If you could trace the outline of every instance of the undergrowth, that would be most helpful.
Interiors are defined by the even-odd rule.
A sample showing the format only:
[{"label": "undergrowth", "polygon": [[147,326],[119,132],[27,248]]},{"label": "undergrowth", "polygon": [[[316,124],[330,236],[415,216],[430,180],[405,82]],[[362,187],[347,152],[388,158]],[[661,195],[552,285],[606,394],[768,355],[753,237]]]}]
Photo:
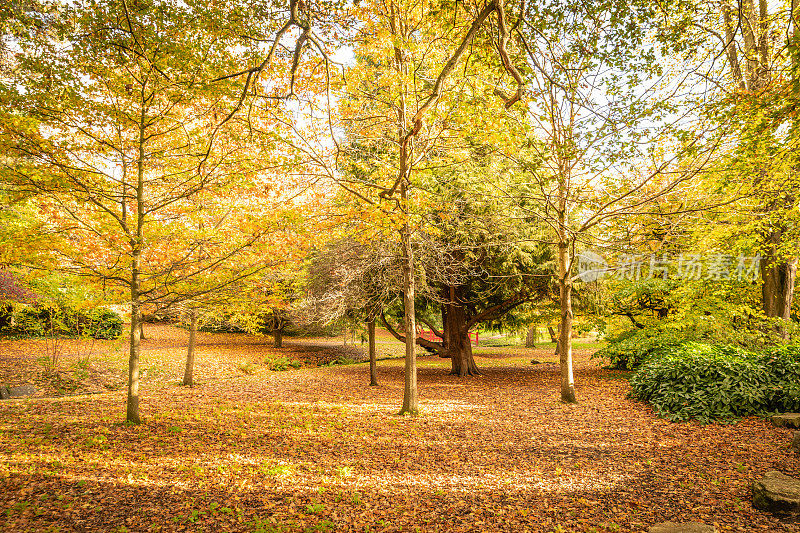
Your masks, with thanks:
[{"label": "undergrowth", "polygon": [[717,420],[728,421],[747,416],[800,410],[800,346],[788,346],[778,347],[759,353],[746,351],[738,348],[693,342],[662,349],[660,355],[649,360],[631,377],[631,398],[650,402],[657,414],[674,421],[696,420],[706,423]]}]

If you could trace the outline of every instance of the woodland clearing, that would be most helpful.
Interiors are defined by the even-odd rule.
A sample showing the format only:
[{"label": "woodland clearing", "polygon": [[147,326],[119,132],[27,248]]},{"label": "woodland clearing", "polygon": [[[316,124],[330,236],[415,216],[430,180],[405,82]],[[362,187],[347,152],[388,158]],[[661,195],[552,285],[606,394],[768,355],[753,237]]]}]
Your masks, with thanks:
[{"label": "woodland clearing", "polygon": [[[161,325],[147,327],[142,356],[142,425],[124,425],[126,356],[121,342],[97,341],[87,362],[76,341],[65,342],[58,372],[45,380],[37,357],[45,356],[44,340],[0,340],[0,382],[36,384],[40,397],[0,402],[0,531],[460,531],[609,532],[646,531],[651,524],[668,520],[716,523],[719,531],[800,531],[798,527],[751,507],[751,481],[772,468],[800,477],[798,458],[789,446],[792,431],[753,417],[728,425],[673,424],[654,416],[649,406],[626,399],[627,374],[603,369],[590,359],[592,345],[575,345],[578,405],[562,404],[559,394],[559,371],[551,344],[534,349],[512,346],[476,348],[475,358],[484,375],[467,379],[448,375],[449,361],[433,356],[419,356],[420,417],[397,417],[403,394],[402,359],[378,361],[378,387],[369,387],[368,363],[320,366],[344,355],[362,354],[361,348],[330,339],[287,339],[285,349],[273,349],[266,338],[229,334],[198,334],[197,387],[178,387],[185,355],[186,331]],[[282,357],[304,361],[301,369],[272,372],[264,362]],[[381,336],[378,357],[401,355],[404,346]]]}]

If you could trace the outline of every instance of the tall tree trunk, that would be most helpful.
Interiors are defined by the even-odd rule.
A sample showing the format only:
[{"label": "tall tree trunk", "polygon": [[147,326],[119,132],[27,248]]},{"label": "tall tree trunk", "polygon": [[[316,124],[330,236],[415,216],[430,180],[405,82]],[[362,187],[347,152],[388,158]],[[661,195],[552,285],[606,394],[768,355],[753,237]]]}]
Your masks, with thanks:
[{"label": "tall tree trunk", "polygon": [[[767,316],[780,318],[788,322],[791,318],[791,310],[796,280],[798,261],[797,257],[787,258],[779,258],[779,250],[783,240],[783,228],[777,228],[766,236],[767,248],[761,263],[762,287],[762,296],[764,311]],[[792,26],[789,49],[791,64],[791,74],[792,96],[796,102],[800,97],[800,28],[800,1],[792,0],[791,4]],[[797,195],[796,191],[785,190],[781,199],[775,201],[781,203],[790,208],[796,201]],[[795,113],[793,117],[792,128],[792,133],[795,137],[800,131],[800,117]],[[784,328],[780,328],[784,338],[788,338],[789,332]],[[800,166],[794,165],[791,171],[796,174],[800,171]]]},{"label": "tall tree trunk", "polygon": [[140,344],[141,298],[140,274],[142,253],[144,242],[145,203],[144,198],[144,176],[146,108],[143,104],[140,110],[137,161],[137,178],[134,190],[136,195],[135,234],[129,234],[131,250],[131,276],[130,280],[131,302],[131,324],[128,387],[126,410],[126,422],[139,424],[141,420],[139,414],[139,365],[141,348]]},{"label": "tall tree trunk", "polygon": [[140,334],[139,323],[141,319],[141,314],[138,294],[134,286],[138,286],[138,277],[135,277],[132,287],[131,318],[131,324],[129,344],[129,366],[127,395],[126,412],[126,422],[137,424],[141,422],[139,414],[139,370],[140,348]]},{"label": "tall tree trunk", "polygon": [[[578,403],[575,396],[572,353],[572,330],[573,314],[571,296],[572,287],[570,253],[570,242],[567,225],[567,187],[565,179],[559,186],[558,267],[558,273],[560,305],[560,322],[557,352],[560,357],[561,383],[561,400],[566,403]],[[562,176],[568,176],[567,171],[562,171]]]},{"label": "tall tree trunk", "polygon": [[474,361],[467,323],[466,311],[461,302],[463,288],[450,286],[448,292],[448,300],[443,304],[447,310],[446,314],[445,333],[447,340],[447,352],[451,360],[451,375],[462,377],[470,375],[477,375],[481,374]]},{"label": "tall tree trunk", "polygon": [[[767,1],[759,0],[757,12],[752,0],[731,7],[727,0],[721,3],[727,46],[725,50],[734,79],[740,87],[754,93],[758,93],[768,86],[772,79],[770,62],[774,51],[770,33],[770,19]],[[761,234],[762,254],[761,272],[762,282],[762,306],[766,316],[790,320],[797,265],[797,258],[783,259],[778,255],[785,237],[783,229],[774,227]],[[791,26],[787,49],[790,53],[792,90],[795,100],[800,94],[800,52],[797,45],[800,40],[800,29],[798,23],[800,12],[800,1],[791,0]],[[774,200],[763,207],[764,213],[768,215],[784,205],[791,206],[796,200],[796,194],[791,191],[779,191],[783,198]],[[800,117],[794,114],[791,133],[796,134],[800,125]],[[735,38],[740,30],[744,46],[740,47]],[[743,61],[739,61],[738,54],[742,48]],[[766,175],[768,170],[762,167],[760,174]],[[785,328],[779,328],[783,334],[787,335]],[[741,66],[742,62],[745,68],[743,73]],[[792,172],[800,170],[795,167]]]},{"label": "tall tree trunk", "polygon": [[578,403],[575,396],[572,352],[572,341],[571,337],[573,316],[571,297],[572,283],[567,270],[567,244],[562,242],[559,246],[559,281],[561,320],[559,332],[558,352],[560,356],[561,380],[561,400],[566,403]]},{"label": "tall tree trunk", "polygon": [[375,318],[373,317],[367,321],[370,368],[370,386],[378,386],[376,371],[376,339]]},{"label": "tall tree trunk", "polygon": [[[403,281],[404,292],[405,349],[404,388],[403,404],[400,414],[417,415],[419,412],[417,382],[416,347],[416,322],[414,302],[415,296],[415,284],[413,268],[413,252],[410,227],[407,182],[407,177],[401,184],[400,189],[401,201],[404,212],[404,221],[401,233]],[[401,170],[405,172],[404,165],[407,161],[407,155],[405,159],[401,157]]]},{"label": "tall tree trunk", "polygon": [[412,165],[413,141],[416,131],[409,127],[409,120],[407,104],[409,66],[407,55],[398,44],[407,37],[405,23],[395,2],[390,2],[390,17],[391,34],[396,38],[394,49],[394,67],[401,80],[401,88],[397,111],[398,138],[399,142],[398,171],[400,209],[403,219],[401,234],[403,285],[405,344],[404,387],[403,405],[399,414],[404,415],[415,415],[419,414],[417,380],[416,349],[416,332],[414,260],[410,219],[411,213],[410,194]]},{"label": "tall tree trunk", "polygon": [[198,314],[196,309],[192,309],[190,312],[190,330],[185,371],[183,379],[183,385],[193,387],[193,370],[195,358],[196,335],[198,319]]}]

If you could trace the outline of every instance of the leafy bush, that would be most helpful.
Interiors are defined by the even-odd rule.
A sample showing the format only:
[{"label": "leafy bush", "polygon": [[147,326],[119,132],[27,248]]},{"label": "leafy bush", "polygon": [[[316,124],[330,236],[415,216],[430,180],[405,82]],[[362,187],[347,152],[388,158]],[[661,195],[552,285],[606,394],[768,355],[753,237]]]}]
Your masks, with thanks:
[{"label": "leafy bush", "polygon": [[103,307],[99,307],[76,313],[75,318],[75,325],[74,329],[79,335],[92,337],[98,339],[116,339],[122,334],[123,324],[122,318],[118,314],[113,311]]},{"label": "leafy bush", "polygon": [[302,367],[302,363],[296,360],[290,359],[284,356],[278,357],[267,362],[268,367],[273,371],[285,371],[291,368],[298,369]]},{"label": "leafy bush", "polygon": [[621,370],[633,370],[651,358],[661,354],[667,350],[680,346],[686,339],[680,332],[668,330],[664,331],[651,328],[647,329],[629,330],[616,337],[607,339],[607,344],[592,355],[592,358],[606,359],[610,368]]},{"label": "leafy bush", "polygon": [[627,330],[616,336],[607,338],[607,344],[595,353],[591,357],[607,360],[609,368],[634,370],[652,358],[664,355],[686,343],[694,342],[718,346],[735,345],[742,349],[753,352],[769,350],[780,340],[776,337],[779,330],[776,326],[774,319],[752,317],[737,324],[723,325],[712,316],[697,317],[693,324],[672,322],[653,325],[642,329]]},{"label": "leafy bush", "polygon": [[17,307],[14,313],[14,324],[12,333],[33,337],[42,337],[46,335],[58,335],[65,334],[67,328],[63,321],[63,313],[59,307],[51,304],[42,304],[34,306],[22,305]]},{"label": "leafy bush", "polygon": [[797,325],[778,318],[767,318],[760,311],[761,294],[756,285],[736,280],[641,279],[636,281],[610,280],[610,300],[599,311],[602,316],[597,322],[598,330],[608,334],[606,346],[596,353],[595,357],[605,359],[609,366],[618,369],[634,369],[651,358],[660,354],[662,346],[672,347],[691,341],[715,345],[734,345],[753,352],[761,352],[774,345],[786,343],[787,335],[793,343],[800,341],[800,329]]},{"label": "leafy bush", "polygon": [[781,412],[800,412],[800,345],[795,345],[774,347],[762,355],[760,360],[773,379],[768,401],[770,410]]},{"label": "leafy bush", "polygon": [[4,333],[34,337],[53,336],[76,336],[91,337],[99,339],[114,339],[122,335],[123,323],[122,318],[116,313],[106,308],[100,307],[88,309],[75,309],[63,304],[59,304],[52,303],[40,303],[34,306],[18,305],[14,308],[12,325],[5,329]]},{"label": "leafy bush", "polygon": [[319,366],[327,367],[339,365],[347,365],[356,364],[359,362],[354,359],[348,356],[343,355],[339,355],[337,358]]},{"label": "leafy bush", "polygon": [[772,411],[798,410],[800,403],[800,347],[794,346],[778,348],[759,354],[732,347],[690,342],[661,351],[661,356],[649,359],[631,378],[631,397],[650,402],[657,414],[674,421],[694,419],[705,423],[715,420],[728,420],[751,415],[763,415]]},{"label": "leafy bush", "polygon": [[6,302],[0,301],[0,334],[6,333],[10,332],[13,324],[13,317],[14,307],[11,302]]}]

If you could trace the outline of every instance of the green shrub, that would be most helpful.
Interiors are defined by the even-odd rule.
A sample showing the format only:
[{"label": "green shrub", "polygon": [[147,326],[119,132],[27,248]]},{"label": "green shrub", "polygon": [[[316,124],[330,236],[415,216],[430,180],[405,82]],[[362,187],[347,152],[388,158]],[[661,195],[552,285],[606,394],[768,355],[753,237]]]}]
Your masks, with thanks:
[{"label": "green shrub", "polygon": [[12,332],[13,318],[14,306],[11,302],[5,301],[0,301],[0,334],[10,333]]},{"label": "green shrub", "polygon": [[46,303],[33,306],[17,305],[13,313],[13,325],[7,329],[8,333],[32,337],[55,336],[63,336],[74,337],[78,336],[91,337],[99,339],[114,339],[120,336],[122,332],[123,324],[121,317],[116,313],[106,308],[100,307],[88,309],[77,309],[54,303]]},{"label": "green shrub", "polygon": [[77,332],[81,335],[86,335],[98,339],[116,339],[122,334],[123,324],[122,318],[115,312],[103,307],[98,307],[79,313]]},{"label": "green shrub", "polygon": [[291,368],[298,369],[302,367],[302,363],[296,360],[290,359],[284,356],[283,356],[267,361],[267,364],[270,370],[275,371],[285,371]]},{"label": "green shrub", "polygon": [[769,410],[780,412],[800,412],[800,345],[789,345],[772,348],[762,355],[760,360],[769,373],[773,380],[769,395]]},{"label": "green shrub", "polygon": [[654,356],[662,355],[664,351],[680,346],[687,339],[677,331],[662,331],[654,329],[640,329],[626,331],[618,336],[607,339],[607,344],[590,357],[607,360],[609,368],[621,370],[633,370]]},{"label": "green shrub", "polygon": [[769,412],[798,410],[800,404],[800,347],[783,347],[759,354],[732,347],[690,342],[665,348],[658,357],[650,358],[631,378],[631,397],[650,402],[658,415],[676,421],[695,419],[705,423],[715,420],[729,420],[752,415],[763,415]]},{"label": "green shrub", "polygon": [[339,355],[337,358],[319,366],[327,367],[341,365],[347,365],[356,364],[359,362],[354,359],[348,356],[344,355]]},{"label": "green shrub", "polygon": [[60,307],[52,304],[38,304],[35,306],[22,305],[17,308],[14,314],[14,333],[31,337],[40,337],[52,335],[62,335],[66,330],[66,326],[63,321],[63,313]]}]

